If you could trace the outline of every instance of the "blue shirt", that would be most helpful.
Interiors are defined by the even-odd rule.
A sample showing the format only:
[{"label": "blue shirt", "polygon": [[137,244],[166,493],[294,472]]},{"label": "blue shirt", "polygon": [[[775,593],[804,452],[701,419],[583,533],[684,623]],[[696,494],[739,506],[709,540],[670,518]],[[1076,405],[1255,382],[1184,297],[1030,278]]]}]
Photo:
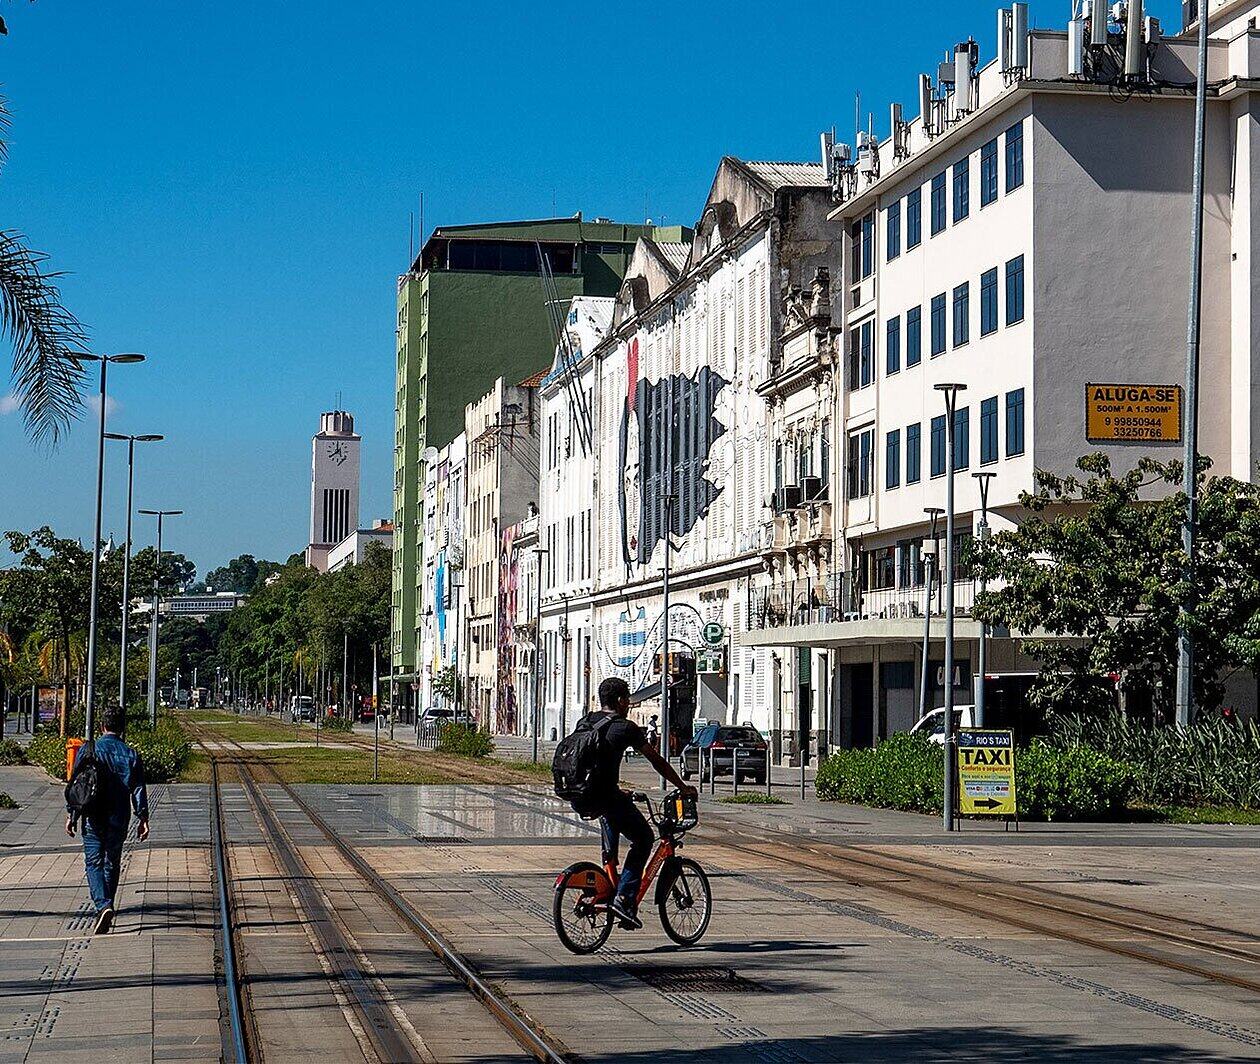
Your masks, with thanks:
[{"label": "blue shirt", "polygon": [[[96,740],[94,745],[96,760],[106,771],[101,774],[102,792],[98,811],[92,816],[92,820],[103,821],[113,826],[125,828],[129,821],[132,809],[140,820],[148,820],[149,812],[142,760],[137,752],[114,734],[106,733]],[[76,766],[83,753],[85,744],[76,752]]]}]

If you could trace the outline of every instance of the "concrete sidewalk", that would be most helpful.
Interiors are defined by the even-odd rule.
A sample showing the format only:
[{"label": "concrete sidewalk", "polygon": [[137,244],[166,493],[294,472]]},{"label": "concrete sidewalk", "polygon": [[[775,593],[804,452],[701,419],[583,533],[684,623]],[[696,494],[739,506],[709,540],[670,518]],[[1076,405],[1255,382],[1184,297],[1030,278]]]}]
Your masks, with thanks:
[{"label": "concrete sidewalk", "polygon": [[21,804],[19,809],[0,813],[0,1062],[36,1059],[91,1062],[112,1061],[220,1060],[219,998],[215,975],[214,912],[208,844],[207,788],[194,785],[150,787],[152,833],[145,844],[137,841],[133,830],[124,850],[117,923],[110,935],[93,937],[94,915],[86,887],[80,841],[65,836],[62,790],[38,768],[0,768],[0,787]]}]

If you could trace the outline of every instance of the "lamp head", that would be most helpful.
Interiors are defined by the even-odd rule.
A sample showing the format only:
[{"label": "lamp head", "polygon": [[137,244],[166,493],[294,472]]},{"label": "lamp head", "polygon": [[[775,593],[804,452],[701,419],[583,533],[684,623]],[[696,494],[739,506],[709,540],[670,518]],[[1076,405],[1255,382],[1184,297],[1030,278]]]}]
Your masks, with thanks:
[{"label": "lamp head", "polygon": [[962,383],[941,382],[934,385],[935,390],[946,392],[958,392],[967,390],[967,386]]},{"label": "lamp head", "polygon": [[128,435],[112,432],[105,432],[105,438],[115,440],[125,441],[134,438]]},{"label": "lamp head", "polygon": [[138,442],[155,442],[164,440],[165,438],[163,434],[143,434],[133,437]]},{"label": "lamp head", "polygon": [[133,364],[145,361],[146,355],[135,352],[123,352],[105,357],[109,362],[119,364]]}]

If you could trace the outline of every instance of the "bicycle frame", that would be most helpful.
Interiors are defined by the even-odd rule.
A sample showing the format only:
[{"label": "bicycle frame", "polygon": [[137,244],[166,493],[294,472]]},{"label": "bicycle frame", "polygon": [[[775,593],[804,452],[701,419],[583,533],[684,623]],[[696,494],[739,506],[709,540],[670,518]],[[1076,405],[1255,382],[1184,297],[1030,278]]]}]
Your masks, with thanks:
[{"label": "bicycle frame", "polygon": [[[648,893],[656,876],[667,859],[675,855],[677,848],[676,842],[671,838],[664,838],[659,841],[644,870],[636,899],[636,905],[641,905]],[[605,904],[612,899],[620,876],[620,869],[611,861],[606,861],[603,868],[606,882],[599,885],[595,900],[599,904]]]}]

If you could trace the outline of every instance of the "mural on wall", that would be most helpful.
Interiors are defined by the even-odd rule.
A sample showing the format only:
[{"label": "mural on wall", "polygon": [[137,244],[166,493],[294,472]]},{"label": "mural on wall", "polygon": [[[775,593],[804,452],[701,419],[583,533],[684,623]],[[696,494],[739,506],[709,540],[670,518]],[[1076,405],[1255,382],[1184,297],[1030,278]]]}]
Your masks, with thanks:
[{"label": "mural on wall", "polygon": [[716,416],[719,394],[728,382],[709,366],[702,366],[692,378],[676,373],[652,383],[639,377],[639,339],[630,340],[627,353],[627,399],[622,415],[619,443],[620,476],[618,485],[623,557],[628,571],[635,565],[645,565],[665,533],[662,495],[671,481],[675,498],[672,527],[674,536],[686,536],[705,515],[724,487],[711,478],[710,455],[714,443],[727,432],[727,426]]},{"label": "mural on wall", "polygon": [[518,526],[512,525],[502,532],[499,547],[499,595],[498,626],[496,635],[497,651],[497,700],[495,729],[502,734],[517,734],[518,707],[515,689],[517,650],[513,621],[517,613],[518,565],[518,553],[513,546]]},{"label": "mural on wall", "polygon": [[[614,629],[612,639],[607,641],[600,631],[596,628],[595,641],[602,660],[604,675],[624,677],[633,692],[658,680],[655,669],[663,638],[661,614],[657,614],[651,625],[647,625],[645,607],[639,607],[635,610],[623,610]],[[696,607],[687,603],[671,602],[669,613],[670,628],[669,637],[671,653],[693,654],[701,641],[701,633],[705,619]]]}]

